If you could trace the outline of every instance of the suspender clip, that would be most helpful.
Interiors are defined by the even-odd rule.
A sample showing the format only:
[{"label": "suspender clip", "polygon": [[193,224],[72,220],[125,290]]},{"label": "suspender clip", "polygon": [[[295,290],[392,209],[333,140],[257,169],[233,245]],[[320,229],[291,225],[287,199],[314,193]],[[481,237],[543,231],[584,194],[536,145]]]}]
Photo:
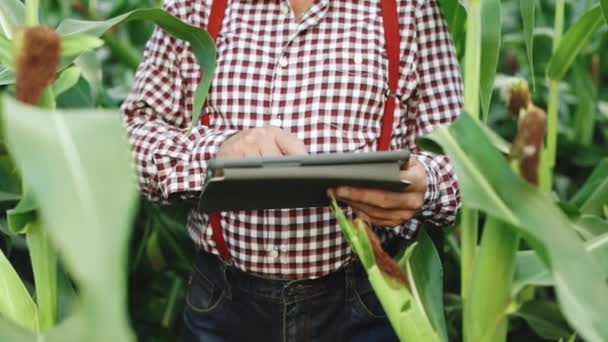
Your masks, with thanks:
[{"label": "suspender clip", "polygon": [[394,98],[395,99],[399,99],[400,97],[397,93],[388,88],[386,88],[384,94],[387,98],[390,97]]}]

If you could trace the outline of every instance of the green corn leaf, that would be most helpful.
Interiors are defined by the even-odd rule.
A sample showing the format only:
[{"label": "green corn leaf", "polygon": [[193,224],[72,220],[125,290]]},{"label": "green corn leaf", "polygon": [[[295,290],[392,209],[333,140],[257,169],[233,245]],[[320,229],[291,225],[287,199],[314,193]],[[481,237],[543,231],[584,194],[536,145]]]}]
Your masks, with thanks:
[{"label": "green corn leaf", "polygon": [[393,281],[388,281],[376,265],[367,270],[369,280],[391,323],[401,341],[409,342],[420,341],[437,342],[442,340],[438,334],[434,331],[430,321],[423,313],[421,307],[414,300],[405,286],[395,286]]},{"label": "green corn leaf", "polygon": [[574,64],[572,72],[573,80],[572,85],[578,100],[578,103],[574,117],[575,140],[578,145],[583,146],[591,146],[593,142],[597,112],[597,92],[589,71],[586,65],[583,64],[581,60]]},{"label": "green corn leaf", "polygon": [[608,22],[608,0],[600,0],[600,6],[601,6],[604,18],[605,21]]},{"label": "green corn leaf", "polygon": [[562,338],[566,338],[572,334],[572,331],[565,320],[558,306],[553,302],[542,300],[536,300],[530,302],[524,303],[514,315],[523,318],[534,331],[538,335],[543,338],[549,340],[554,340]]},{"label": "green corn leaf", "polygon": [[62,38],[62,42],[61,49],[62,47],[61,55],[64,57],[69,57],[78,56],[83,53],[83,52],[101,47],[104,43],[104,41],[96,36],[84,34],[78,35],[72,35]]},{"label": "green corn leaf", "polygon": [[90,87],[90,91],[92,98],[92,102],[95,103],[97,99],[104,91],[102,69],[102,65],[94,51],[89,51],[82,54],[74,60],[74,65],[80,68],[83,79],[87,81]]},{"label": "green corn leaf", "polygon": [[469,294],[467,298],[468,304],[464,306],[464,332],[465,340],[470,341],[488,342],[495,341],[505,341],[507,336],[507,313],[511,297],[511,285],[515,268],[516,256],[520,240],[516,231],[506,223],[491,217],[486,220],[482,238],[475,261]]},{"label": "green corn leaf", "polygon": [[574,215],[573,222],[575,224],[577,231],[585,241],[590,240],[598,236],[608,232],[608,222],[600,216],[594,215],[576,213],[578,214],[578,216]]},{"label": "green corn leaf", "polygon": [[15,169],[14,163],[8,155],[0,156],[0,205],[3,209],[5,206],[12,207],[21,199],[21,181]]},{"label": "green corn leaf", "polygon": [[549,271],[534,251],[527,250],[517,252],[516,258],[515,269],[511,290],[512,292],[512,297],[516,297],[526,286],[553,286],[553,280]]},{"label": "green corn leaf", "polygon": [[5,317],[20,326],[31,331],[36,332],[39,328],[37,308],[31,297],[20,278],[2,251],[0,249],[0,315]]},{"label": "green corn leaf", "polygon": [[[549,270],[534,251],[518,251],[516,258],[516,265],[512,289],[512,296],[516,297],[518,293],[526,287],[531,285],[536,286],[553,286],[554,282]],[[596,258],[606,271],[608,278],[608,231],[604,231],[603,233],[589,239],[585,244],[586,251]]]},{"label": "green corn leaf", "polygon": [[530,75],[532,79],[533,89],[536,89],[533,52],[534,50],[534,34],[535,16],[536,0],[520,0],[520,8],[522,16],[524,33],[525,37],[525,42],[528,60],[530,71]]},{"label": "green corn leaf", "polygon": [[583,214],[602,215],[603,208],[608,204],[608,159],[604,159],[600,163],[594,170],[584,184],[572,198],[570,203],[579,208]]},{"label": "green corn leaf", "polygon": [[409,255],[402,258],[399,263],[402,267],[409,280],[412,296],[420,309],[421,312],[432,325],[433,329],[439,336],[441,341],[448,341],[448,337],[444,310],[443,297],[443,269],[439,255],[431,239],[423,228],[418,234],[416,241],[416,247],[408,249]]},{"label": "green corn leaf", "polygon": [[608,277],[608,232],[592,239],[586,242],[586,247],[589,252],[597,259],[602,266],[605,271],[607,279]]},{"label": "green corn leaf", "polygon": [[567,72],[574,62],[577,56],[588,43],[592,36],[602,24],[606,24],[600,7],[599,5],[592,8],[574,23],[570,29],[566,33],[562,39],[555,53],[550,60],[548,65],[547,74],[550,79],[556,81],[563,79]]},{"label": "green corn leaf", "polygon": [[14,58],[12,50],[13,50],[12,43],[6,37],[1,34],[0,35],[0,64],[1,64],[14,69]]},{"label": "green corn leaf", "polygon": [[205,31],[199,28],[192,26],[181,21],[164,10],[158,9],[144,9],[133,11],[106,21],[86,21],[69,19],[62,22],[56,30],[65,38],[71,37],[84,34],[99,37],[110,28],[119,24],[137,20],[150,20],[154,22],[165,31],[179,39],[189,42],[195,56],[200,66],[203,71],[201,80],[196,90],[193,104],[193,108],[191,129],[198,123],[201,113],[203,105],[213,78],[216,64],[216,50],[214,42],[211,36]]},{"label": "green corn leaf", "polygon": [[82,309],[86,319],[87,341],[128,341],[133,338],[127,325],[126,300],[126,274],[122,271],[126,260],[126,250],[137,197],[129,145],[120,116],[117,112],[88,110],[63,112],[42,110],[21,104],[4,95],[2,110],[6,143],[25,181],[29,184],[39,206],[40,218],[47,229],[53,243],[61,253],[62,260],[78,284],[82,298]]},{"label": "green corn leaf", "polygon": [[23,3],[19,0],[2,0],[0,3],[0,33],[7,37],[12,38],[14,32],[17,27],[23,25],[25,22],[25,9]]},{"label": "green corn leaf", "polygon": [[32,342],[36,341],[36,337],[35,333],[26,329],[16,325],[8,320],[7,318],[0,316],[0,341],[23,342]]},{"label": "green corn leaf", "polygon": [[[485,211],[489,215],[505,222],[522,236],[541,258],[551,271],[559,301],[567,319],[580,334],[589,341],[608,341],[608,327],[600,317],[608,317],[608,288],[604,271],[598,262],[586,251],[571,222],[549,197],[523,180],[512,171],[506,159],[494,149],[478,123],[465,112],[452,126],[439,128],[426,138],[418,141],[421,147],[435,147],[440,144],[452,161],[458,175],[463,201],[467,206]],[[429,139],[433,140],[435,144],[429,144]]]},{"label": "green corn leaf", "polygon": [[71,66],[61,72],[59,76],[55,81],[52,86],[53,93],[55,97],[59,96],[70,89],[76,85],[81,76],[82,69],[77,66]]},{"label": "green corn leaf", "polygon": [[7,221],[9,229],[16,234],[23,234],[27,233],[28,225],[37,219],[37,214],[36,210],[38,209],[33,193],[30,191],[26,190],[23,195],[23,196],[15,208],[7,211]]},{"label": "green corn leaf", "polygon": [[499,0],[483,0],[481,10],[482,21],[481,32],[482,45],[481,50],[480,98],[483,117],[487,119],[489,112],[494,86],[494,82],[497,70],[499,59],[499,55],[501,43],[501,31],[502,27],[501,16],[501,5]]},{"label": "green corn leaf", "polygon": [[451,0],[440,0],[440,2],[442,13],[447,22],[449,31],[450,31],[459,59],[462,55],[464,48],[466,33],[465,29],[466,15],[466,11],[462,5],[459,2]]},{"label": "green corn leaf", "polygon": [[13,72],[11,71],[6,67],[2,65],[0,65],[0,86],[10,85],[15,83],[15,76]]},{"label": "green corn leaf", "polygon": [[363,265],[366,269],[370,269],[376,262],[374,253],[371,242],[368,235],[365,223],[358,221],[354,223],[356,231],[359,247],[357,253]]},{"label": "green corn leaf", "polygon": [[34,222],[29,224],[27,238],[28,246],[36,288],[36,299],[38,306],[39,320],[41,332],[47,330],[53,327],[56,321],[58,297],[57,289],[58,284],[57,273],[57,257],[55,252],[49,241],[48,232],[39,222]]}]

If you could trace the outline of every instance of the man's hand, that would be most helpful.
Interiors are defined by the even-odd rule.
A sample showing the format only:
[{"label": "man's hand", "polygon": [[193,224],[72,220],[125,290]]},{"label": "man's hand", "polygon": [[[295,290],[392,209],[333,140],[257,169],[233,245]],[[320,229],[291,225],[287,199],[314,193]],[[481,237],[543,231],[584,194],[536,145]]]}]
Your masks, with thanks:
[{"label": "man's hand", "polygon": [[351,206],[359,217],[374,225],[390,227],[397,226],[412,218],[420,209],[423,205],[428,180],[425,168],[417,159],[413,158],[409,161],[407,169],[401,171],[401,178],[410,182],[411,184],[404,192],[394,192],[382,190],[358,188],[346,187],[339,187],[334,192],[337,199]]},{"label": "man's hand", "polygon": [[272,126],[267,126],[260,128],[256,128],[244,130],[234,135],[225,141],[221,146],[217,155],[223,158],[229,157],[233,158],[250,157],[264,157],[288,155],[304,155],[308,154],[306,147],[302,141],[298,139],[295,135],[280,128]]}]

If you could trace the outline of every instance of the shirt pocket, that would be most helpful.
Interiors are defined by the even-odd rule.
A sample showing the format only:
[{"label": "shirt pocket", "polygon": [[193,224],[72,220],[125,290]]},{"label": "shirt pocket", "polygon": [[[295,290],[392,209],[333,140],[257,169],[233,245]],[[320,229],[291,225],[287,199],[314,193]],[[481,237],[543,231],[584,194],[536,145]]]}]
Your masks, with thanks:
[{"label": "shirt pocket", "polygon": [[346,42],[338,51],[337,57],[325,61],[323,69],[323,92],[320,100],[321,104],[318,114],[318,121],[323,127],[323,134],[331,143],[326,146],[321,147],[325,153],[363,151],[374,150],[380,133],[384,104],[384,94],[386,86],[386,80],[383,57],[376,49],[364,46],[363,42],[358,43],[356,39],[350,38],[345,38]]}]

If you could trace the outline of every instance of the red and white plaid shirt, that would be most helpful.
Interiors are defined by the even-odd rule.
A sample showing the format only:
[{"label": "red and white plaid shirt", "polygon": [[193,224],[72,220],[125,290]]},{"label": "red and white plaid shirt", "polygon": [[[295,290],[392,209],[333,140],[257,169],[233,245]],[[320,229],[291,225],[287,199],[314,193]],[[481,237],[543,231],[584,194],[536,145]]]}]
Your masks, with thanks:
[{"label": "red and white plaid shirt", "polygon": [[[190,136],[186,132],[191,121],[194,92],[202,73],[188,45],[157,29],[146,47],[144,61],[137,72],[134,88],[122,107],[133,148],[142,191],[154,200],[167,200],[174,194],[199,192],[203,187],[207,161],[215,156],[221,144],[241,129],[274,125],[296,134],[305,144],[311,154],[376,151],[385,99],[384,92],[387,86],[387,60],[379,0],[316,0],[298,24],[294,21],[289,0],[257,1],[229,1],[218,40],[218,65],[205,111],[212,118],[210,127],[198,125]],[[462,109],[462,87],[458,64],[451,39],[436,0],[397,0],[401,37],[400,78],[391,149],[411,148],[426,169],[429,181],[424,207],[415,218],[401,226],[381,229],[384,240],[395,233],[410,239],[424,220],[444,226],[453,222],[459,205],[458,189],[453,169],[446,157],[418,151],[415,138],[455,119]],[[222,226],[227,245],[237,267],[245,271],[281,278],[313,278],[328,274],[349,261],[353,254],[328,207],[299,209],[231,212],[222,214]],[[168,11],[195,26],[206,27],[212,0],[171,0],[164,4]],[[204,250],[217,254],[207,216],[193,210],[189,216],[189,233],[196,244]]]}]

